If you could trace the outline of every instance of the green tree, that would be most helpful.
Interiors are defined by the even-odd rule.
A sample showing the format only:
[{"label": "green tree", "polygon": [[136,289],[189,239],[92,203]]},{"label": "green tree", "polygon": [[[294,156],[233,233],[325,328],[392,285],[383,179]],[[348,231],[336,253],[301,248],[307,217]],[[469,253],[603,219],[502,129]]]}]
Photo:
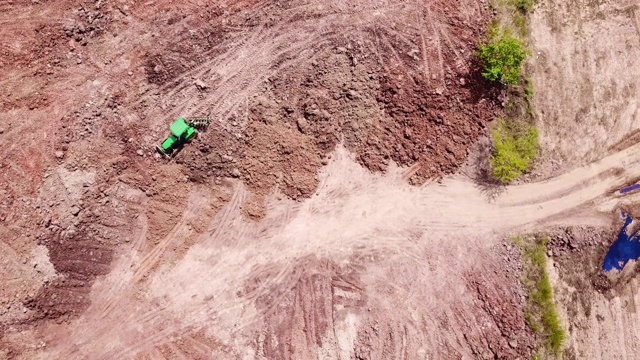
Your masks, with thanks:
[{"label": "green tree", "polygon": [[480,45],[479,59],[484,63],[483,77],[491,81],[499,81],[511,84],[516,84],[519,79],[523,62],[529,54],[522,41],[503,31],[504,32],[494,32],[494,34],[488,42]]}]

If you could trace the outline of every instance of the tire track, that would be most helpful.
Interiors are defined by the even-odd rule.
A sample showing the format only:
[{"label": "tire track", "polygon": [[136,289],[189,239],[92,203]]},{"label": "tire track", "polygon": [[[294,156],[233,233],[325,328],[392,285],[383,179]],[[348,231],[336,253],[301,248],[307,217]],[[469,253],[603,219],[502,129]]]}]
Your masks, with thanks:
[{"label": "tire track", "polygon": [[[129,291],[132,287],[159,259],[180,229],[192,218],[193,213],[203,205],[206,198],[196,193],[190,196],[187,206],[180,221],[174,227],[161,243],[154,248],[143,260],[138,268],[134,273],[131,278],[123,278],[118,285],[116,289],[112,289],[110,293],[116,295],[109,297],[95,317],[99,319],[116,318],[128,318],[127,323],[145,325],[153,328],[157,324],[162,322],[163,318],[164,307],[154,307],[154,310],[144,313],[139,316],[127,316],[126,305],[123,309],[124,300],[131,291]],[[104,325],[99,327],[92,339],[108,336],[109,332],[109,325]],[[142,234],[138,239],[136,247],[140,247],[146,238],[144,228]],[[134,260],[133,257],[124,263],[127,270],[131,267]],[[62,355],[70,355],[74,353],[63,352]]]},{"label": "tire track", "polygon": [[175,239],[178,232],[182,231],[187,223],[191,220],[195,212],[203,206],[206,200],[206,197],[197,195],[192,193],[187,203],[187,207],[184,212],[181,218],[178,222],[159,244],[143,258],[139,267],[134,273],[133,278],[133,282],[136,283],[142,279],[157,263],[168,247]]},{"label": "tire track", "polygon": [[407,67],[403,60],[402,60],[397,52],[387,37],[384,33],[382,33],[379,35],[383,42],[390,50],[392,54],[393,54],[396,61],[396,67],[398,66],[402,66],[403,68],[407,68]]},{"label": "tire track", "polygon": [[155,332],[144,340],[133,345],[119,349],[115,349],[98,355],[98,359],[123,359],[134,354],[138,354],[148,349],[163,345],[175,334],[189,333],[194,331],[193,326],[181,326],[177,327],[169,327]]},{"label": "tire track", "polygon": [[[186,72],[172,82],[173,91],[165,87],[160,90],[167,94],[165,98],[175,98],[185,83],[190,83],[187,79],[197,77],[215,68],[218,73],[231,75],[221,77],[214,89],[203,101],[199,101],[196,96],[188,96],[169,112],[169,116],[175,117],[186,109],[200,113],[205,109],[213,110],[213,116],[223,123],[234,113],[263,80],[283,67],[309,60],[301,56],[302,51],[310,46],[317,49],[320,42],[328,43],[326,36],[321,30],[339,22],[344,14],[325,14],[320,19],[296,20],[298,13],[293,13],[282,21],[283,25],[268,30],[262,25],[256,30],[213,49],[208,53],[212,53],[222,48],[228,48],[225,54],[217,58],[199,65],[195,68]],[[365,7],[366,12],[370,12],[370,18],[375,19],[374,14],[381,6],[375,4]],[[288,64],[278,64],[275,68],[271,66],[280,57],[292,58]],[[249,61],[238,61],[245,53],[256,54],[248,57]],[[160,119],[167,117],[166,113],[155,117]],[[192,88],[186,94],[197,94]],[[359,12],[351,12],[352,15],[363,15]],[[397,58],[401,61],[395,49],[393,49]],[[270,54],[266,58],[263,54]]]},{"label": "tire track", "polygon": [[446,43],[450,46],[447,47],[452,51],[453,51],[456,57],[456,65],[458,65],[462,63],[464,63],[464,56],[462,56],[453,42],[449,36],[447,35],[447,31],[443,30],[444,25],[440,24],[438,26],[438,30],[437,30],[440,36],[445,39]]},{"label": "tire track", "polygon": [[223,207],[221,216],[217,214],[206,233],[210,235],[203,241],[207,245],[216,245],[216,243],[223,231],[227,230],[227,227],[231,225],[229,220],[232,215],[238,216],[240,212],[239,210],[240,204],[244,202],[246,195],[246,190],[240,185],[236,185],[232,197],[228,204]]},{"label": "tire track", "polygon": [[[183,324],[178,326],[170,326],[163,329],[160,334],[156,334],[143,343],[136,344],[116,352],[108,352],[103,358],[118,359],[126,354],[137,353],[147,348],[151,345],[156,345],[162,343],[160,340],[177,333],[184,332],[186,329]],[[162,307],[158,307],[153,310],[145,313],[138,316],[130,317],[127,323],[134,324],[150,328],[156,328],[155,324],[162,322],[165,309]],[[218,220],[214,220],[213,223],[221,223],[228,224],[230,218],[238,208],[244,197],[244,191],[241,186],[237,186],[231,201],[227,206],[227,209]],[[175,229],[182,226],[184,222],[183,220],[189,218],[188,214],[195,208],[191,206],[186,209],[182,219],[172,230],[165,239],[169,243],[171,238],[176,234]],[[194,313],[199,313],[202,315],[209,315],[209,311],[205,303],[200,308],[190,309]],[[156,259],[156,255],[150,258],[148,254],[146,262],[147,265],[154,262],[148,259]],[[239,306],[234,303],[228,306],[229,308],[233,306]],[[122,311],[114,315],[122,316]],[[160,248],[159,244],[154,250]],[[187,325],[186,327],[192,327],[194,325]],[[269,284],[263,284],[264,288]],[[138,274],[143,268],[137,271]]]},{"label": "tire track", "polygon": [[[97,317],[100,318],[105,318],[122,300],[125,296],[125,291],[131,284],[131,277],[122,275],[124,276],[119,277],[117,283],[113,286],[107,286],[97,298],[105,300],[98,312]],[[126,270],[133,268],[134,262],[138,260],[137,254],[139,253],[146,239],[148,231],[148,223],[145,215],[140,217],[142,225],[141,234],[134,243],[131,252],[130,251],[131,256],[121,257],[126,259],[121,268],[128,269]]]},{"label": "tire track", "polygon": [[[233,331],[233,333],[238,333],[254,323],[265,315],[270,313],[280,304],[282,299],[288,295],[286,290],[281,290],[276,297],[272,300],[270,305],[249,317],[241,320],[238,325]],[[281,282],[279,288],[292,289],[294,284],[299,283],[303,270],[299,267],[294,267],[290,264],[287,264],[287,268],[295,270],[291,274],[287,274],[285,270],[281,271],[278,275]],[[272,293],[272,291],[266,291],[266,286],[265,285],[253,299],[254,300],[262,296]],[[239,305],[233,305],[229,307],[244,306],[250,303],[252,299],[248,299],[241,301]],[[284,278],[288,280],[287,282],[281,283]],[[271,284],[275,284],[275,281],[271,281]]]},{"label": "tire track", "polygon": [[421,7],[418,16],[418,20],[420,40],[421,51],[423,63],[425,78],[428,79],[431,77],[429,63],[428,55],[425,38],[424,33],[424,11]]},{"label": "tire track", "polygon": [[[273,221],[280,224],[278,230],[270,230],[273,224],[264,224],[256,230],[251,225],[235,219],[240,213],[239,208],[246,195],[241,186],[237,186],[230,201],[197,242],[212,258],[192,263],[194,273],[221,285],[214,289],[220,300],[184,304],[184,308],[171,308],[171,301],[184,300],[184,293],[167,292],[163,296],[150,292],[146,298],[132,299],[128,304],[107,294],[104,317],[123,322],[116,330],[107,323],[73,341],[82,344],[85,352],[103,358],[118,359],[145,352],[153,352],[159,356],[157,347],[175,353],[181,351],[166,339],[177,334],[191,333],[204,327],[207,321],[225,313],[233,314],[266,295],[277,294],[268,306],[238,319],[238,327],[229,330],[236,335],[273,310],[301,278],[304,269],[294,265],[297,259],[312,253],[343,260],[353,248],[373,249],[394,254],[417,264],[425,262],[418,252],[427,241],[437,242],[440,235],[461,229],[475,233],[499,226],[517,226],[542,219],[564,209],[534,211],[532,205],[552,206],[558,201],[568,201],[568,211],[588,201],[597,201],[601,196],[601,181],[574,190],[575,179],[564,178],[546,183],[544,191],[520,195],[527,187],[514,187],[492,206],[475,201],[473,197],[478,195],[470,183],[447,183],[438,191],[432,185],[412,191],[410,195],[389,202],[395,209],[403,206],[420,229],[430,234],[431,239],[418,239],[414,245],[404,237],[350,229],[358,223],[354,218],[332,225],[322,223],[357,215],[355,205],[337,200],[354,197],[365,203],[371,199],[364,194],[370,191],[382,197],[381,188],[335,186],[325,191],[321,186],[320,190],[333,206],[317,205],[322,216],[307,217],[309,230],[281,224],[302,220],[311,206],[290,212],[290,207],[284,207],[284,214]],[[234,40],[237,46],[224,55],[206,62],[183,74],[167,88],[166,99],[175,100],[178,104],[170,114],[176,114],[183,109],[198,111],[213,109],[222,119],[245,104],[251,92],[267,75],[287,66],[307,60],[300,51],[314,41],[314,49],[326,45],[328,37],[311,35],[337,21],[338,15],[326,15],[320,18],[296,22],[269,30],[262,28],[241,40]],[[171,282],[171,267],[165,269],[166,273],[153,272],[168,247],[175,242],[194,214],[205,202],[189,202],[179,221],[158,245],[145,255],[133,273],[134,284],[147,275],[160,281]],[[419,12],[419,23],[425,71],[436,73],[435,65],[440,64],[441,81],[444,81],[442,40],[450,47],[454,46],[442,25],[430,23],[436,45],[427,50],[425,13]],[[212,93],[199,100],[188,78],[194,75],[202,76],[218,68],[221,74]],[[239,300],[232,293],[245,282],[245,275],[256,264],[263,271],[276,271]],[[385,211],[373,227],[385,228],[391,235],[408,225],[399,221],[394,209],[380,210],[373,206],[370,212]],[[129,343],[119,348],[109,344],[109,337],[115,334],[138,334],[140,328],[147,332],[135,343]],[[374,30],[375,42],[385,42],[400,64],[402,60],[385,33]],[[406,352],[407,328],[393,328],[388,330],[404,339],[397,350],[400,357]],[[461,327],[463,322],[447,312],[444,317]],[[120,291],[127,282],[123,278],[109,294]],[[569,189],[558,199],[553,196],[568,185]],[[344,10],[347,2],[334,4],[335,10]],[[609,186],[616,181],[612,175],[603,179]],[[294,30],[300,33],[278,36],[274,34]],[[464,209],[455,208],[458,202],[468,203]],[[234,259],[247,259],[243,264],[234,263]],[[455,338],[452,343],[463,343],[465,339]],[[547,201],[538,197],[546,194],[551,198]],[[455,186],[461,186],[469,192],[458,191]],[[259,53],[270,54],[262,58],[256,58]],[[297,236],[318,234],[317,238]],[[427,7],[426,17],[434,18]],[[242,53],[248,60],[237,59]],[[589,190],[595,193],[584,196]],[[429,53],[434,60],[429,63]],[[437,336],[440,341],[447,336]],[[69,353],[78,353],[74,348]],[[225,254],[219,249],[223,245]],[[173,318],[187,314],[184,318]]]},{"label": "tire track", "polygon": [[213,350],[204,344],[198,341],[192,336],[186,336],[180,339],[184,343],[177,345],[182,347],[181,350],[185,353],[193,353],[194,348],[198,354],[202,356],[207,356],[213,354]]},{"label": "tire track", "polygon": [[[434,38],[433,43],[433,47],[435,48],[437,56],[437,61],[435,60],[429,63],[434,63],[438,64],[439,73],[440,73],[439,79],[443,88],[446,89],[445,77],[444,68],[444,59],[442,53],[441,42],[440,35],[437,29],[435,24],[431,23],[432,37]],[[424,7],[429,19],[435,19],[429,7]]]}]

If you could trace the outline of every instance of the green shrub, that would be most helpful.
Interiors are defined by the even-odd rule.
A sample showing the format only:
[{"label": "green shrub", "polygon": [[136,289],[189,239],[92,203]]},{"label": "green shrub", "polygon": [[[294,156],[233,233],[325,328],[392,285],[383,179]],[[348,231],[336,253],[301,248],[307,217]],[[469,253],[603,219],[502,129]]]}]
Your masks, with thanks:
[{"label": "green shrub", "polygon": [[550,278],[547,270],[546,245],[548,241],[548,237],[543,237],[532,244],[524,244],[524,242],[520,242],[523,251],[523,255],[525,262],[525,271],[526,277],[523,281],[529,292],[529,299],[525,316],[527,322],[533,331],[544,334],[544,347],[548,353],[558,355],[566,338],[566,333],[563,327],[554,302],[553,291]]},{"label": "green shrub", "polygon": [[523,13],[527,13],[528,12],[532,9],[535,4],[535,0],[515,0],[515,5],[517,9]]},{"label": "green shrub", "polygon": [[483,77],[491,81],[499,81],[512,84],[517,84],[520,76],[522,65],[528,54],[526,48],[522,42],[505,31],[490,30],[489,31],[490,35],[488,43],[480,44],[479,58],[484,65]]},{"label": "green shrub", "polygon": [[492,131],[492,136],[494,147],[494,151],[490,159],[491,166],[494,177],[504,184],[510,183],[524,173],[528,171],[538,151],[538,131],[534,126],[526,125],[517,125],[512,122],[504,120],[499,120],[496,127]]}]

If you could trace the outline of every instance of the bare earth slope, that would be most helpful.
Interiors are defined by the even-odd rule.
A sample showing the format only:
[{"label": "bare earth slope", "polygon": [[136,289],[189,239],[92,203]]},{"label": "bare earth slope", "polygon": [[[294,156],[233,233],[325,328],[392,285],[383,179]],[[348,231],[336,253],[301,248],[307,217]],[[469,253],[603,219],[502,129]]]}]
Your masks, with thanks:
[{"label": "bare earth slope", "polygon": [[[549,267],[556,281],[556,298],[560,302],[564,321],[569,331],[569,335],[564,357],[570,359],[588,358],[593,359],[637,359],[637,350],[640,340],[637,332],[639,319],[637,315],[638,297],[637,267],[631,262],[622,273],[605,276],[600,272],[602,258],[607,250],[610,241],[619,229],[615,229],[584,227],[559,231],[552,234],[551,246],[553,250],[554,266]],[[624,219],[619,219],[615,225],[619,225]]]},{"label": "bare earth slope", "polygon": [[[491,14],[485,2],[472,0],[423,2],[389,1],[221,1],[209,4],[190,2],[77,1],[45,2],[17,1],[0,5],[0,137],[8,146],[1,162],[0,245],[3,255],[0,262],[0,358],[45,359],[212,359],[378,359],[515,358],[532,354],[531,334],[525,325],[516,251],[500,242],[505,235],[557,225],[609,225],[612,211],[624,201],[611,194],[615,188],[640,177],[640,145],[621,143],[602,159],[542,182],[510,187],[495,196],[462,175],[446,176],[456,171],[499,108],[496,94],[476,77],[471,62],[476,42]],[[153,156],[153,148],[166,134],[166,126],[177,117],[211,115],[215,122],[170,163]],[[539,93],[540,108],[555,110],[560,123],[568,115]],[[545,122],[547,140],[563,135]],[[536,40],[549,35],[543,31],[532,36]],[[544,83],[541,72],[533,80]],[[441,183],[427,180],[445,176]]]},{"label": "bare earth slope", "polygon": [[551,161],[551,167],[540,171],[545,175],[552,174],[554,169],[562,170],[598,159],[605,153],[616,150],[611,148],[623,141],[629,144],[637,142],[637,131],[640,126],[639,100],[640,96],[640,64],[636,61],[640,55],[640,14],[637,2],[632,0],[619,0],[606,2],[576,1],[571,2],[546,0],[541,2],[531,17],[532,79],[536,85],[535,106],[539,110],[544,156]]},{"label": "bare earth slope", "polygon": [[[370,170],[384,170],[392,159],[401,164],[418,164],[408,176],[417,184],[427,178],[453,172],[465,159],[468,149],[497,109],[492,93],[471,78],[470,60],[477,39],[488,19],[487,7],[479,2],[437,3],[368,1],[358,2],[282,2],[230,1],[207,4],[158,2],[146,5],[134,1],[113,3],[77,0],[54,4],[20,1],[2,4],[2,20],[0,113],[3,121],[0,135],[8,150],[0,165],[3,196],[0,213],[3,246],[10,255],[3,264],[8,288],[1,294],[8,315],[1,328],[49,318],[66,320],[87,309],[92,280],[108,272],[121,244],[132,242],[131,233],[139,227],[138,217],[149,219],[143,249],[159,244],[178,223],[194,182],[210,188],[210,214],[202,215],[204,222],[232,197],[229,178],[241,178],[252,193],[248,203],[242,203],[243,213],[255,218],[265,216],[264,197],[276,187],[290,198],[309,197],[318,186],[317,172],[341,140]],[[215,122],[193,145],[188,147],[170,164],[153,156],[153,147],[165,137],[167,125],[178,116],[211,116]],[[31,259],[37,255],[43,270],[34,272]],[[50,276],[51,264],[60,276]],[[184,251],[196,240],[190,239],[184,245]]]},{"label": "bare earth slope", "polygon": [[[145,253],[135,249],[120,259],[111,274],[95,284],[91,306],[77,321],[40,329],[48,344],[44,357],[117,358],[166,351],[187,351],[230,358],[246,354],[252,358],[300,358],[303,353],[313,358],[326,352],[330,358],[347,358],[360,351],[364,359],[381,351],[405,351],[411,359],[425,353],[439,358],[452,354],[475,356],[493,350],[506,357],[512,349],[506,342],[526,344],[526,338],[497,340],[491,347],[491,330],[500,338],[500,324],[491,309],[491,296],[503,296],[516,279],[497,281],[487,279],[481,274],[498,273],[503,264],[490,249],[505,231],[529,229],[550,223],[567,224],[609,219],[592,212],[577,213],[571,209],[602,203],[604,194],[622,177],[602,176],[611,163],[630,162],[638,157],[638,145],[607,159],[545,183],[512,187],[492,204],[468,181],[454,179],[420,188],[403,185],[401,175],[372,176],[352,161],[343,149],[335,154],[323,177],[318,195],[300,205],[289,200],[271,200],[265,219],[255,224],[245,223],[238,208],[246,193],[238,186],[230,203],[201,230],[194,245],[182,258],[166,262],[153,271],[159,250],[175,247],[193,232],[192,218],[207,203],[204,194],[192,194],[182,221],[156,248]],[[489,321],[484,333],[473,334],[477,321]],[[202,337],[215,344],[202,348],[191,344]],[[486,292],[490,298],[488,308],[476,297]],[[506,309],[517,310],[520,299],[515,298]],[[580,179],[600,179],[591,184]],[[455,340],[465,332],[467,338]],[[478,293],[476,286],[487,287]]]},{"label": "bare earth slope", "polygon": [[[547,176],[596,159],[638,142],[640,83],[640,11],[637,1],[622,0],[602,2],[541,0],[531,19],[531,42],[534,58],[532,62],[533,79],[536,86],[535,105],[540,113],[544,156],[551,161],[551,166],[541,166],[540,175]],[[552,269],[557,275],[558,300],[562,307],[570,334],[565,358],[586,359],[637,359],[640,342],[638,335],[639,321],[637,313],[638,291],[637,269],[626,269],[622,279],[614,282],[612,288],[599,286],[599,271],[606,247],[615,236],[617,230],[604,229],[608,231],[571,232],[562,239],[570,251],[567,257],[554,251],[558,266]],[[620,204],[637,217],[638,195],[630,195]],[[620,203],[614,200],[602,205],[601,210],[610,210]],[[634,165],[612,159],[611,166],[629,167]],[[613,223],[621,227],[620,220]],[[577,245],[569,246],[567,240]]]}]

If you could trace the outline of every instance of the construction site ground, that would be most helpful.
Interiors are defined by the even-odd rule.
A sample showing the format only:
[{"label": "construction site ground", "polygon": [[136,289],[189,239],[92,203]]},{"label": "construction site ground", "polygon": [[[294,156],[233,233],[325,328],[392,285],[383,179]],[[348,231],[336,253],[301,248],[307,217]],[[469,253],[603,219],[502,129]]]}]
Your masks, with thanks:
[{"label": "construction site ground", "polygon": [[[535,86],[534,104],[541,135],[541,156],[532,172],[518,185],[499,187],[484,183],[478,168],[491,122],[504,114],[502,90],[482,80],[474,54],[493,13],[486,0],[404,1],[400,0],[170,1],[11,0],[0,3],[0,138],[5,146],[0,168],[0,359],[530,359],[537,339],[524,320],[526,292],[521,283],[520,251],[507,240],[511,235],[541,231],[551,234],[550,255],[557,301],[569,336],[565,353],[569,358],[637,359],[637,279],[633,265],[616,277],[603,277],[597,268],[620,223],[619,208],[640,216],[639,195],[619,196],[614,190],[640,179],[639,106],[640,85],[640,12],[633,0],[615,0],[610,2],[539,0],[530,18],[530,58],[526,66]],[[213,123],[169,162],[154,152],[176,117],[210,117]]]}]

